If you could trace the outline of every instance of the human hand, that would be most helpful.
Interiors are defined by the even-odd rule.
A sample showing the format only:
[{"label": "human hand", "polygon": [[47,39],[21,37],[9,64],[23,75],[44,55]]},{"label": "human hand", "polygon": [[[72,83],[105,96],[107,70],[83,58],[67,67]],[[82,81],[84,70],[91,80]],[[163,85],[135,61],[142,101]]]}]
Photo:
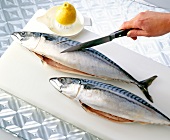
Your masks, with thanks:
[{"label": "human hand", "polygon": [[132,30],[128,32],[127,36],[130,37],[135,40],[137,39],[137,36],[144,36],[149,37],[160,36],[170,32],[170,13],[162,13],[158,12],[146,11],[147,12],[142,12],[140,13],[135,17],[129,21],[124,22],[120,28],[121,29],[128,29],[132,28]]}]

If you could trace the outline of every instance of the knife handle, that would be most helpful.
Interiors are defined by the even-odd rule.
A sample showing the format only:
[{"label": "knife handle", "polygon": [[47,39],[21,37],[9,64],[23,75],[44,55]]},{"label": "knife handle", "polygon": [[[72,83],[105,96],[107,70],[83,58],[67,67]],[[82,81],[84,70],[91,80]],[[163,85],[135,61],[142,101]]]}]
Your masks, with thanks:
[{"label": "knife handle", "polygon": [[119,30],[111,34],[110,33],[111,39],[111,40],[115,38],[124,37],[122,36],[127,36],[127,33],[131,30],[133,29],[128,29],[122,30],[123,29]]}]

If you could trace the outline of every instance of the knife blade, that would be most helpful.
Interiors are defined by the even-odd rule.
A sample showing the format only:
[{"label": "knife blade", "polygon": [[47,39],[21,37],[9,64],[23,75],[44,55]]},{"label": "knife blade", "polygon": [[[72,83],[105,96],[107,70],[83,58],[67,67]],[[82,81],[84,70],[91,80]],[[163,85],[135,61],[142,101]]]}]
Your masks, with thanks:
[{"label": "knife blade", "polygon": [[124,30],[120,30],[116,31],[111,34],[107,36],[103,37],[93,40],[83,43],[79,44],[80,45],[73,46],[61,52],[61,53],[70,52],[81,50],[87,48],[88,48],[101,44],[111,41],[116,38],[122,37],[127,35],[127,33],[132,29],[128,29]]}]

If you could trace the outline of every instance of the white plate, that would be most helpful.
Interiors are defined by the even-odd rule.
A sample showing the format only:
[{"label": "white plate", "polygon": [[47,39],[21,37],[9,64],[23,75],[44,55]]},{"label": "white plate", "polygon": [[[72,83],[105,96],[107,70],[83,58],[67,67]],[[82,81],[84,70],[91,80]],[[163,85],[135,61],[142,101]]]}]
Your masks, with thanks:
[{"label": "white plate", "polygon": [[67,29],[60,30],[56,28],[55,23],[55,18],[56,10],[58,6],[55,6],[53,7],[48,10],[47,11],[45,14],[37,18],[37,22],[38,21],[44,24],[54,33],[60,36],[73,36],[79,33],[83,30],[84,26],[84,18],[81,13],[77,10],[76,11],[77,16],[76,19],[75,23],[73,24],[71,28]]}]

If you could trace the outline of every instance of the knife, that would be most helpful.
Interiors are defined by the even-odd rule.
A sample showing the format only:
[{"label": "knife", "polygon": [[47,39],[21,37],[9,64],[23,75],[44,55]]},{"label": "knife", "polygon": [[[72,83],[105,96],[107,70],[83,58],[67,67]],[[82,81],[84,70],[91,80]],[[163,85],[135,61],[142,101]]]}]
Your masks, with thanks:
[{"label": "knife", "polygon": [[80,45],[73,46],[61,52],[61,53],[70,52],[81,50],[87,48],[88,48],[101,44],[111,41],[116,38],[122,37],[127,35],[127,33],[132,29],[128,29],[124,30],[120,30],[116,31],[111,34],[107,36],[103,37],[93,40],[83,43],[79,44]]}]

